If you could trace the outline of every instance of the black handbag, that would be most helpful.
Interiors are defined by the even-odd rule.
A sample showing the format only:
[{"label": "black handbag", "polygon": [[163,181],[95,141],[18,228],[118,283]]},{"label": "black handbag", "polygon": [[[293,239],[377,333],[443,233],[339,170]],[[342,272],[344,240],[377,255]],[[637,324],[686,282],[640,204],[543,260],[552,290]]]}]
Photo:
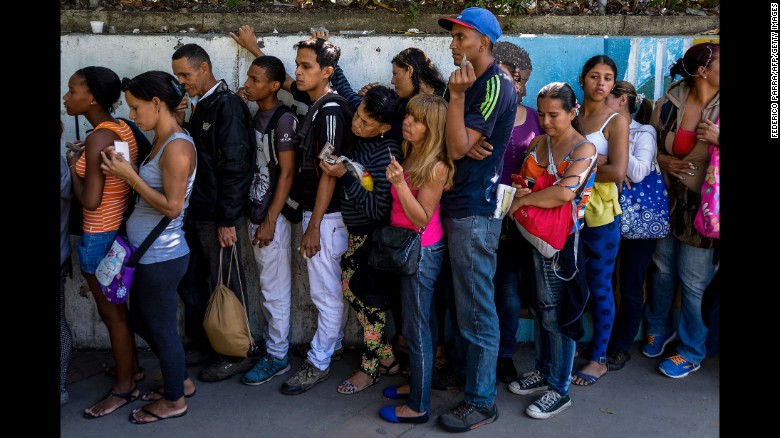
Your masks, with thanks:
[{"label": "black handbag", "polygon": [[386,225],[381,225],[372,234],[373,247],[368,259],[368,264],[375,269],[395,273],[399,275],[412,275],[416,273],[420,258],[421,246],[421,237],[424,227],[417,231],[411,229]]}]

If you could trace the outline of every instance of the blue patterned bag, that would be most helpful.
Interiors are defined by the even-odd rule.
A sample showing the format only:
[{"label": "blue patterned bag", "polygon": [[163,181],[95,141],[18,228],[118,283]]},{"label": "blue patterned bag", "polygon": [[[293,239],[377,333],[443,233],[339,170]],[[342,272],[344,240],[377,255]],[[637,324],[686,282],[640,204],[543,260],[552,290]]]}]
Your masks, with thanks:
[{"label": "blue patterned bag", "polygon": [[638,183],[632,183],[629,189],[624,182],[618,199],[622,212],[619,218],[621,236],[628,239],[640,239],[661,238],[666,236],[670,233],[669,202],[668,195],[663,176],[655,161],[651,173]]}]

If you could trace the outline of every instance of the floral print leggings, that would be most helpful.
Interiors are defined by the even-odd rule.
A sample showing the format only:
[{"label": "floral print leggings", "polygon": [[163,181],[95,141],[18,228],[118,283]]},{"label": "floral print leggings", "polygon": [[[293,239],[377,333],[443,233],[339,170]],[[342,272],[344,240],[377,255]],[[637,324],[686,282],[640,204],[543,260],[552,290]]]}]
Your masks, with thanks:
[{"label": "floral print leggings", "polygon": [[342,266],[342,289],[345,298],[356,312],[358,320],[363,329],[363,333],[365,348],[361,363],[361,369],[367,374],[376,377],[379,360],[393,356],[393,350],[385,335],[386,311],[366,304],[350,290],[349,281],[359,265],[359,261],[355,258],[355,252],[364,245],[367,236],[354,235],[350,234],[347,251],[344,255]]}]

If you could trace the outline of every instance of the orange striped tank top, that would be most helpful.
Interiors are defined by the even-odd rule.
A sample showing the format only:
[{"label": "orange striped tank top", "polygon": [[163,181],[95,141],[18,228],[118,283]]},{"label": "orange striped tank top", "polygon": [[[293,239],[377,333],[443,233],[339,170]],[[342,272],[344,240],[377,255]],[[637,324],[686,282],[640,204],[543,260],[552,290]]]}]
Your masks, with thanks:
[{"label": "orange striped tank top", "polygon": [[[120,227],[124,214],[128,207],[131,194],[131,188],[124,180],[106,174],[101,203],[95,211],[83,210],[83,232],[89,234],[114,231]],[[138,155],[138,147],[131,128],[121,119],[119,123],[109,122],[100,123],[94,130],[103,129],[109,129],[115,132],[121,139],[129,144],[131,162],[135,162]],[[75,169],[78,176],[84,178],[86,171],[86,154],[82,154],[77,163]]]}]

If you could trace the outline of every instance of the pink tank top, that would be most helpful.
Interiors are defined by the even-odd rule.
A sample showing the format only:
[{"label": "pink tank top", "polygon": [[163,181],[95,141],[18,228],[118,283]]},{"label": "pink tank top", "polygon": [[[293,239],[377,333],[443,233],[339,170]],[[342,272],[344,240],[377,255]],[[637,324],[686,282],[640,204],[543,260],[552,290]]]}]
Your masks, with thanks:
[{"label": "pink tank top", "polygon": [[[440,210],[440,203],[436,207],[434,212],[422,235],[421,244],[423,247],[432,245],[438,242],[443,238],[444,234],[439,214]],[[417,230],[417,228],[413,225],[404,212],[403,207],[399,199],[395,186],[391,186],[392,205],[390,215],[390,225]],[[419,190],[411,189],[412,194],[416,197]]]}]

